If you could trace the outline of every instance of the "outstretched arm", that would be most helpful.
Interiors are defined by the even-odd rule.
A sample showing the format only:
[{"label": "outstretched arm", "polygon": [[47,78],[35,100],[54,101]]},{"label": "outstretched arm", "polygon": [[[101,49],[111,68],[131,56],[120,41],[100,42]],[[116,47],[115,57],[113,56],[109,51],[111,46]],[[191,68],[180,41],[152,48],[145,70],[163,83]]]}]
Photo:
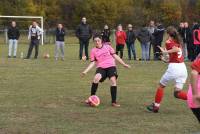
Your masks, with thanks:
[{"label": "outstretched arm", "polygon": [[81,74],[82,77],[88,73],[95,65],[95,61],[91,62],[88,66]]},{"label": "outstretched arm", "polygon": [[121,64],[125,67],[127,68],[131,68],[131,66],[125,63],[118,55],[114,54],[113,53],[113,57]]},{"label": "outstretched arm", "polygon": [[181,49],[175,46],[171,48],[173,49],[167,50],[165,49],[167,48],[163,48],[159,46],[157,46],[161,51],[163,54],[166,54],[180,52],[181,50]]}]

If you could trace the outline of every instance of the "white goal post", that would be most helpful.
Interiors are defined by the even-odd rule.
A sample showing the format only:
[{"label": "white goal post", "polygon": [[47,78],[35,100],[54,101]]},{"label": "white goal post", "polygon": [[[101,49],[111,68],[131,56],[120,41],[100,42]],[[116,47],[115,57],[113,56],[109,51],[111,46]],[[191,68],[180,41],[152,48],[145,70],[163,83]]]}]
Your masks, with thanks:
[{"label": "white goal post", "polygon": [[44,43],[44,21],[43,16],[6,16],[0,15],[0,18],[13,18],[26,19],[40,19],[41,24],[41,28],[43,32],[42,31],[41,39],[42,46]]}]

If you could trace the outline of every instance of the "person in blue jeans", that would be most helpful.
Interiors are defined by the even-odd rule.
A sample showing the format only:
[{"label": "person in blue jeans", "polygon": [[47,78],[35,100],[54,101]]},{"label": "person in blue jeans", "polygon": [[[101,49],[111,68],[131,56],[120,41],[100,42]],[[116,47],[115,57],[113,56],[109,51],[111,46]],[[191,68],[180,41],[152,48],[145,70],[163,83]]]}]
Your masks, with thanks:
[{"label": "person in blue jeans", "polygon": [[132,52],[134,60],[136,60],[135,43],[136,37],[136,36],[133,30],[133,28],[131,24],[128,24],[128,29],[126,33],[127,37],[126,41],[128,52],[128,59],[131,60],[131,52]]},{"label": "person in blue jeans", "polygon": [[151,37],[151,35],[147,28],[144,26],[139,30],[138,35],[137,37],[140,43],[141,43],[142,55],[142,59],[140,60],[145,60],[146,61],[150,60],[149,52]]}]

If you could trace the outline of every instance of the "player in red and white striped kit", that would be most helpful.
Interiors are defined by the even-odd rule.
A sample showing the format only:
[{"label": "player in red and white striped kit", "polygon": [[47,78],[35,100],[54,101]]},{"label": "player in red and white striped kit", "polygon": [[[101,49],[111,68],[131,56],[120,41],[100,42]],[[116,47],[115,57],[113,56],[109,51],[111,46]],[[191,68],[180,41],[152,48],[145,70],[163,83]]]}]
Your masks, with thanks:
[{"label": "player in red and white striped kit", "polygon": [[162,77],[160,81],[159,85],[156,92],[154,104],[153,102],[151,105],[147,106],[147,109],[152,112],[157,113],[159,109],[160,105],[161,102],[164,95],[164,89],[167,85],[169,81],[174,81],[175,83],[174,94],[175,98],[181,99],[183,100],[187,100],[187,93],[183,91],[182,90],[188,76],[186,67],[184,61],[184,57],[182,51],[181,44],[182,42],[180,37],[177,31],[174,27],[171,26],[167,28],[167,32],[168,38],[165,45],[166,45],[166,48],[159,47],[163,55],[169,54],[169,59],[166,61],[169,62],[168,68],[165,73]]}]

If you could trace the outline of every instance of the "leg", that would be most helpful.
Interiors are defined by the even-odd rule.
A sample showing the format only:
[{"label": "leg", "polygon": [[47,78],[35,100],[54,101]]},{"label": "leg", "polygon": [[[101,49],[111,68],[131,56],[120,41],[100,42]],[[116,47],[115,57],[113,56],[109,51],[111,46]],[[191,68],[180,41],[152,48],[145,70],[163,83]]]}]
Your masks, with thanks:
[{"label": "leg", "polygon": [[136,53],[135,48],[135,44],[134,43],[130,45],[132,46],[130,47],[132,51],[134,59],[135,61],[136,59]]},{"label": "leg", "polygon": [[86,41],[85,44],[85,55],[87,60],[89,60],[88,51],[89,41]]},{"label": "leg", "polygon": [[116,52],[117,56],[120,49],[118,44],[116,44]]},{"label": "leg", "polygon": [[57,59],[59,56],[59,43],[60,42],[56,41],[55,46],[55,58]]},{"label": "leg", "polygon": [[61,42],[60,46],[61,52],[61,56],[63,60],[64,58],[64,42]]},{"label": "leg", "polygon": [[31,55],[33,47],[34,47],[34,45],[32,41],[33,40],[31,40],[28,51],[27,57],[25,58],[29,59]]},{"label": "leg", "polygon": [[141,43],[142,55],[142,60],[145,60],[145,44]]},{"label": "leg", "polygon": [[149,52],[148,50],[149,53],[148,58],[149,56],[148,60],[150,60],[151,56],[151,48],[152,44],[153,43],[149,42]]},{"label": "leg", "polygon": [[145,47],[146,47],[146,51],[145,49],[146,53],[146,60],[150,60],[150,55],[149,57],[150,53],[149,54],[150,50],[150,42],[148,42]]},{"label": "leg", "polygon": [[100,73],[97,73],[94,78],[93,81],[91,88],[91,95],[95,95],[97,90],[99,81],[101,80],[102,76]]},{"label": "leg", "polygon": [[110,89],[112,101],[112,103],[116,103],[117,93],[117,86],[116,77],[114,76],[113,75],[110,79],[111,86]]},{"label": "leg", "polygon": [[199,123],[200,123],[200,108],[191,108],[191,109],[193,113],[196,117],[197,118]]},{"label": "leg", "polygon": [[127,43],[128,56],[128,59],[131,60],[131,45],[133,44]]},{"label": "leg", "polygon": [[82,40],[79,40],[80,45],[79,52],[79,58],[81,61],[83,54],[82,56],[83,52],[83,45],[84,45]]},{"label": "leg", "polygon": [[124,45],[120,45],[120,57],[122,60],[123,56]]},{"label": "leg", "polygon": [[18,41],[16,40],[14,40],[14,52],[13,56],[16,57],[17,51]]},{"label": "leg", "polygon": [[39,50],[39,40],[36,40],[35,45],[35,54],[34,58],[37,59]]},{"label": "leg", "polygon": [[11,57],[12,53],[12,48],[13,40],[10,39],[9,42],[9,48],[8,57]]}]

